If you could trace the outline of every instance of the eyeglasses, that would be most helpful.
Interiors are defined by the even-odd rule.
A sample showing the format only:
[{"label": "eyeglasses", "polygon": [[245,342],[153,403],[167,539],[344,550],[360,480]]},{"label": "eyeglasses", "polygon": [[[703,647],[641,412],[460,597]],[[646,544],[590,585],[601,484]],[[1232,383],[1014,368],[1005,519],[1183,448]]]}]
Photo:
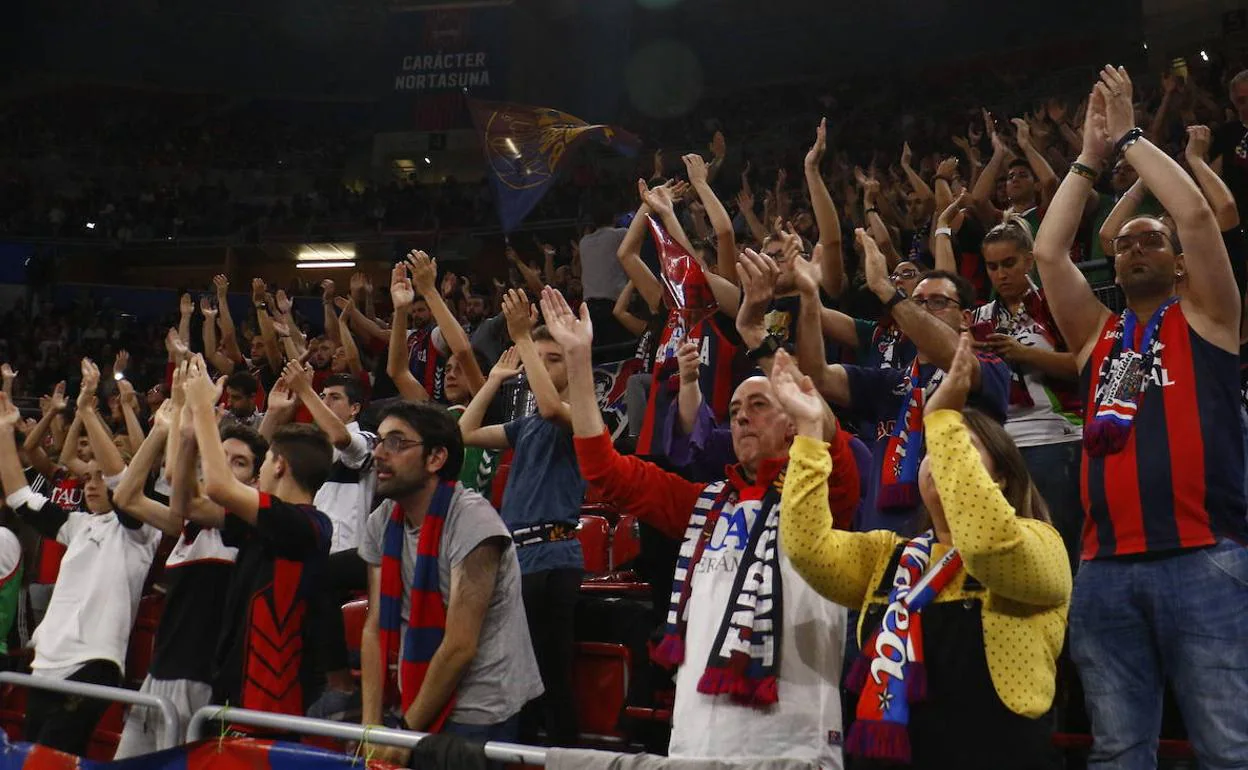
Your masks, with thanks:
[{"label": "eyeglasses", "polygon": [[1029,172],[1025,171],[1017,171],[1006,174],[1006,180],[1012,181],[1026,179],[1032,179],[1033,175]]},{"label": "eyeglasses", "polygon": [[1164,248],[1168,240],[1166,233],[1159,231],[1150,231],[1131,235],[1116,236],[1111,243],[1115,254],[1122,254],[1127,252],[1137,245],[1143,250],[1160,250]]},{"label": "eyeglasses", "polygon": [[929,311],[941,311],[951,307],[961,307],[958,299],[938,294],[927,296],[917,296],[911,297],[912,301],[921,307]]},{"label": "eyeglasses", "polygon": [[918,270],[912,267],[910,268],[903,268],[898,270],[891,274],[890,278],[895,282],[899,280],[909,280],[915,278],[920,274]]},{"label": "eyeglasses", "polygon": [[424,445],[423,441],[408,439],[397,433],[393,433],[386,436],[379,441],[377,447],[384,448],[387,453],[395,454],[404,451],[409,448]]}]

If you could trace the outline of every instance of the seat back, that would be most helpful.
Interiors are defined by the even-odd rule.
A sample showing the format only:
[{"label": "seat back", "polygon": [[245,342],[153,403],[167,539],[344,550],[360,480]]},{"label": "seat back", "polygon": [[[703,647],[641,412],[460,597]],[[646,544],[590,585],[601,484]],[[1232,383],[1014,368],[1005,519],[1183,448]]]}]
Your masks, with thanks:
[{"label": "seat back", "polygon": [[598,515],[583,514],[580,518],[577,534],[583,550],[586,577],[606,574],[610,568],[609,544],[610,540],[610,528],[606,518]]},{"label": "seat back", "polygon": [[626,738],[619,725],[628,691],[630,659],[628,648],[620,644],[589,642],[578,642],[574,664],[574,696],[577,709],[582,743],[620,743]]},{"label": "seat back", "polygon": [[639,525],[637,518],[632,513],[620,516],[613,530],[611,541],[611,571],[618,571],[627,568],[629,564],[639,556],[641,551],[641,545]]}]

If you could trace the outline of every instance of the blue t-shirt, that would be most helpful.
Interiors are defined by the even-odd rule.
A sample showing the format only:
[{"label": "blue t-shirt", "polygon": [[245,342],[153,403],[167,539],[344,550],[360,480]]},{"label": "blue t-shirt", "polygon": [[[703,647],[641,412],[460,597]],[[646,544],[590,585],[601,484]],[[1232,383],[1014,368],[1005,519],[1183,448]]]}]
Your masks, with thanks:
[{"label": "blue t-shirt", "polygon": [[[580,474],[571,432],[537,414],[509,422],[504,427],[507,439],[514,452],[500,513],[510,531],[535,524],[564,522],[576,527],[587,484]],[[584,562],[579,539],[532,544],[516,549],[523,574],[552,569],[583,568]]]},{"label": "blue t-shirt", "polygon": [[[909,395],[905,381],[910,368],[908,362],[904,368],[873,368],[848,365],[844,366],[848,378],[852,407],[861,420],[859,436],[871,449],[872,463],[870,472],[863,475],[863,501],[855,528],[861,530],[887,529],[908,536],[917,534],[913,529],[922,507],[878,509],[877,500],[888,439],[893,432],[904,401]],[[994,356],[980,355],[981,383],[979,391],[970,394],[967,405],[980,409],[1003,423],[1007,412],[1011,373],[1007,364]],[[919,377],[926,387],[939,368],[928,363],[919,367]]]}]

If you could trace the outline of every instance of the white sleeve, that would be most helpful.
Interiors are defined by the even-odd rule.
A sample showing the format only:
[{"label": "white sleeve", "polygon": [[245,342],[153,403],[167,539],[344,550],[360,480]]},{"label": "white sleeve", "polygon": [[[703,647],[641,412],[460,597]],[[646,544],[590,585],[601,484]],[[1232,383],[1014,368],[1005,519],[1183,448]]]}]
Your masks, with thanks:
[{"label": "white sleeve", "polygon": [[445,358],[449,358],[451,354],[448,343],[447,344],[439,327],[435,327],[431,333],[431,340],[433,345],[440,355]]},{"label": "white sleeve", "polygon": [[0,583],[4,582],[19,567],[21,560],[21,545],[19,539],[12,530],[5,528],[0,528]]},{"label": "white sleeve", "polygon": [[130,466],[126,465],[120,473],[112,476],[103,476],[103,479],[109,491],[115,491],[125,476],[125,475]]},{"label": "white sleeve", "polygon": [[348,446],[340,450],[339,458],[346,467],[354,469],[359,469],[371,458],[376,439],[373,434],[361,431],[350,431],[351,440]]}]

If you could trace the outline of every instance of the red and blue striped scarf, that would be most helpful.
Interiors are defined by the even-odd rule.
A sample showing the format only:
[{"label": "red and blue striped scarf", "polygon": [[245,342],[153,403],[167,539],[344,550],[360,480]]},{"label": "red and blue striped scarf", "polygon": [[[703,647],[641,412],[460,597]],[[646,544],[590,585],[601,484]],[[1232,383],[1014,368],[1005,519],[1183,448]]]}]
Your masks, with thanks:
[{"label": "red and blue striped scarf", "polygon": [[916,355],[901,386],[904,396],[893,433],[888,437],[884,452],[877,506],[881,509],[913,507],[919,502],[918,473],[924,449],[924,439],[922,418],[927,390],[935,388],[944,375],[943,371],[937,371],[925,386],[921,378],[919,361]]},{"label": "red and blue striped scarf", "polygon": [[[409,620],[404,631],[402,621],[402,556],[406,538],[404,512],[397,502],[393,507],[383,535],[379,618],[382,661],[388,662],[403,653],[399,665],[399,679],[403,714],[409,709],[426,677],[431,659],[443,640],[446,622],[446,611],[440,590],[438,560],[442,535],[456,484],[444,481],[438,484],[420,529],[410,594]],[[456,700],[452,697],[432,724],[427,727],[427,732],[438,732],[449,717]]]}]

